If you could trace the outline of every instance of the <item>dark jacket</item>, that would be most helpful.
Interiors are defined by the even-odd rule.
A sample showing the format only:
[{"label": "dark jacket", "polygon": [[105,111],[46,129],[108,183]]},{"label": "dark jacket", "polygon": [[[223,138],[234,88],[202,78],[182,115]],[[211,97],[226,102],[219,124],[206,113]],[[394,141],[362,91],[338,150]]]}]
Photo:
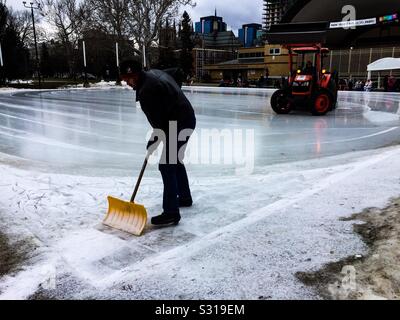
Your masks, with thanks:
[{"label": "dark jacket", "polygon": [[161,129],[168,133],[169,121],[177,121],[179,130],[186,128],[194,129],[196,120],[194,111],[192,106],[174,79],[168,73],[158,70],[152,70],[141,73],[136,89],[136,100],[140,102],[143,111],[152,127],[157,129]]},{"label": "dark jacket", "polygon": [[177,83],[180,88],[182,88],[183,83],[185,76],[183,70],[180,68],[171,68],[162,70],[163,71],[170,75]]}]

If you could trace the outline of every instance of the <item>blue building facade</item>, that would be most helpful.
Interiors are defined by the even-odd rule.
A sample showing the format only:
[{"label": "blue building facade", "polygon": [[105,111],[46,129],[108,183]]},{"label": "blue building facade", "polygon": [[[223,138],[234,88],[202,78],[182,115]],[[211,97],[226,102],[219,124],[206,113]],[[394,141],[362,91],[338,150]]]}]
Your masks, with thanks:
[{"label": "blue building facade", "polygon": [[225,22],[223,22],[223,18],[216,15],[215,16],[211,16],[205,17],[200,18],[200,22],[196,22],[195,25],[195,31],[196,33],[205,34],[209,34],[215,32],[223,32],[227,31],[227,26]]},{"label": "blue building facade", "polygon": [[257,38],[257,34],[262,30],[262,26],[261,24],[251,23],[253,24],[249,24],[243,25],[241,29],[239,29],[239,39],[241,43],[242,43],[244,47],[250,47],[254,46],[255,41]]}]

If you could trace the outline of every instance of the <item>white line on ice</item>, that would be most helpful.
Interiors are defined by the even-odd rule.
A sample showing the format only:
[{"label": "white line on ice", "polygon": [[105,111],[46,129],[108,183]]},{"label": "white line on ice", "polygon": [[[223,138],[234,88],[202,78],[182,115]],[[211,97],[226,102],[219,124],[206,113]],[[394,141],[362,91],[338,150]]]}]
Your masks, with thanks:
[{"label": "white line on ice", "polygon": [[[289,147],[296,147],[300,145],[313,145],[322,144],[320,145],[327,144],[332,144],[339,143],[356,141],[366,139],[377,136],[383,135],[396,130],[400,128],[400,127],[396,126],[397,127],[393,127],[371,134],[365,135],[358,137],[345,139],[328,141],[315,142],[311,142],[296,144],[289,144],[284,146]],[[276,147],[264,147],[267,149],[273,149]],[[362,129],[369,130],[370,130],[370,128],[364,128]],[[284,135],[287,133],[280,133],[280,135]]]},{"label": "white line on ice", "polygon": [[224,112],[225,111],[231,112],[234,113],[253,114],[264,115],[268,115],[268,113],[259,112],[243,111],[227,109],[215,109],[215,110]]},{"label": "white line on ice", "polygon": [[[392,127],[388,129],[384,130],[371,134],[353,138],[338,140],[328,141],[320,142],[320,144],[328,144],[335,143],[348,142],[360,140],[369,138],[385,134],[393,131],[400,128],[397,125],[396,127]],[[314,145],[318,143],[316,143],[306,143],[303,145]]]},{"label": "white line on ice", "polygon": [[71,118],[76,119],[88,120],[101,123],[122,126],[121,121],[99,120],[101,118],[90,116],[88,116],[88,112],[94,113],[97,112],[110,114],[114,115],[118,113],[114,112],[107,112],[82,108],[80,108],[86,112],[85,114],[71,113],[67,112],[53,111],[48,109],[44,110],[39,108],[29,107],[19,105],[15,105],[6,103],[0,103],[0,105],[3,105],[9,108],[24,110],[29,111],[33,111],[44,114],[51,114],[63,116]]},{"label": "white line on ice", "polygon": [[[1,113],[0,112],[0,116],[6,117],[32,123],[39,124],[45,127],[51,127],[79,133],[84,134],[110,139],[119,141],[120,142],[129,142],[129,143],[133,142],[131,138],[131,140],[127,140],[113,137],[83,130],[62,126],[57,125],[42,121],[33,120],[15,116],[7,114]],[[12,129],[12,128],[7,127],[3,127],[3,128]],[[26,133],[32,133],[27,131],[26,131]]]},{"label": "white line on ice", "polygon": [[[364,139],[368,138],[385,134],[400,128],[397,125],[396,127],[392,127],[386,130],[380,131],[376,133],[359,137],[355,138],[346,139],[335,141],[336,142],[344,142],[357,140]],[[330,143],[330,141],[326,142],[324,143]]]},{"label": "white line on ice", "polygon": [[[46,145],[60,147],[67,149],[76,150],[94,153],[103,154],[109,154],[125,156],[133,157],[135,155],[133,154],[114,151],[108,151],[100,150],[79,146],[61,142],[51,139],[43,137],[35,136],[37,138],[31,138],[27,136],[24,136],[16,134],[8,133],[0,130],[0,135],[10,136],[9,137],[21,139]],[[22,131],[17,129],[5,128],[11,131],[17,132],[21,134],[30,135],[34,136],[33,134]],[[5,127],[0,126],[1,129]]]}]

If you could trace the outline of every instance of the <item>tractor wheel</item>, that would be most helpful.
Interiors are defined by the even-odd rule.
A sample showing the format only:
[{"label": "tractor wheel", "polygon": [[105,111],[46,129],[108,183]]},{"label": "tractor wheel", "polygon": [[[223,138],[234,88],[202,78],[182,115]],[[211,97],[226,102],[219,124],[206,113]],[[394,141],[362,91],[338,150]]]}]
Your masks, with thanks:
[{"label": "tractor wheel", "polygon": [[271,106],[274,111],[278,114],[289,114],[292,110],[292,101],[291,101],[289,93],[285,90],[278,90],[272,95],[271,100]]},{"label": "tractor wheel", "polygon": [[333,109],[334,102],[334,98],[330,91],[325,89],[318,89],[313,95],[311,99],[311,110],[312,114],[316,116],[320,116],[324,115],[328,112]]}]

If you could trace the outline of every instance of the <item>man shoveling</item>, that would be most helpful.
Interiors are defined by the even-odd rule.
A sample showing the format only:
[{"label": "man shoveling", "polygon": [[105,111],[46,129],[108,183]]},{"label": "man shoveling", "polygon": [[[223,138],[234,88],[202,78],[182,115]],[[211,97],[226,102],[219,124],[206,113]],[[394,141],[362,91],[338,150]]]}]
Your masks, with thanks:
[{"label": "man shoveling", "polygon": [[[163,151],[159,166],[164,186],[163,197],[163,213],[151,219],[152,225],[161,225],[178,224],[181,218],[179,208],[192,206],[192,199],[186,170],[183,161],[184,152],[191,133],[195,129],[196,123],[195,113],[190,103],[175,80],[168,73],[158,70],[143,71],[141,62],[134,60],[123,61],[120,67],[122,79],[136,91],[136,100],[140,102],[141,107],[154,131],[152,137],[146,147],[151,153],[163,139]],[[180,132],[184,133],[185,139],[181,139]],[[156,133],[163,132],[162,136]]]}]

